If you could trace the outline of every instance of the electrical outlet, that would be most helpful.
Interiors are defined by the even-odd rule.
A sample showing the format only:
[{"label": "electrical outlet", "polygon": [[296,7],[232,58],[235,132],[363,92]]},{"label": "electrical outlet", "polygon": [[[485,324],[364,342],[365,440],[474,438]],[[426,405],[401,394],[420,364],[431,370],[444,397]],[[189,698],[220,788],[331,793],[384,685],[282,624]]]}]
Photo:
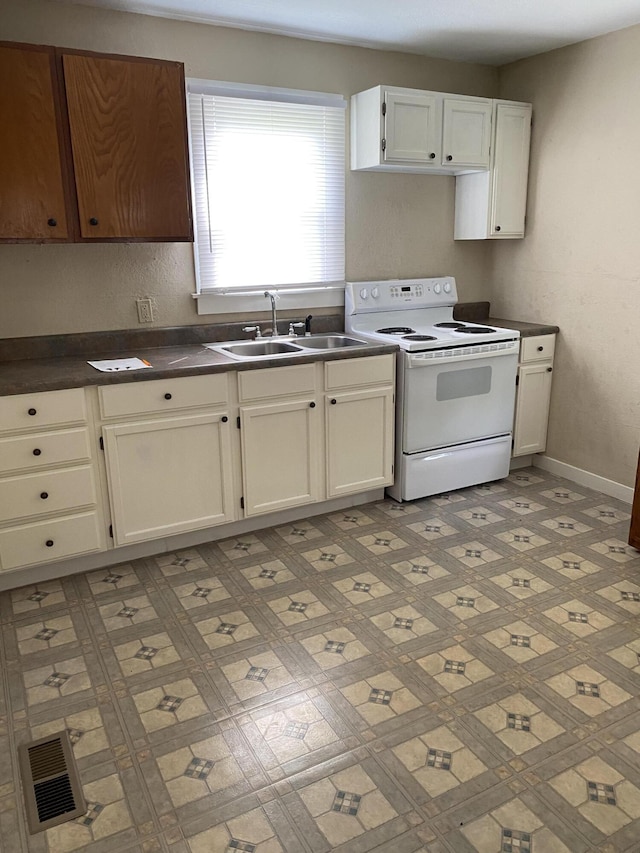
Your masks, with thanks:
[{"label": "electrical outlet", "polygon": [[154,322],[154,315],[152,301],[150,298],[138,298],[136,302],[139,323],[150,323]]}]

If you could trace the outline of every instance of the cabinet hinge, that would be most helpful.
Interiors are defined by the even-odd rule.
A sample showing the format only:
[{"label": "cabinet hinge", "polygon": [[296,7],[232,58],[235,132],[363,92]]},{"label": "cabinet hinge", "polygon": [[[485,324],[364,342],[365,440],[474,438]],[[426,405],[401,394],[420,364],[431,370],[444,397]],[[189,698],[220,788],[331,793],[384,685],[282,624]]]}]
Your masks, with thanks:
[{"label": "cabinet hinge", "polygon": [[516,386],[520,385],[519,384],[519,375],[516,375],[515,382]]},{"label": "cabinet hinge", "polygon": [[110,538],[114,539],[113,532],[113,526],[111,525],[109,525],[109,534]]},{"label": "cabinet hinge", "polygon": [[386,140],[384,137],[381,141],[381,145],[382,151],[385,151],[386,149]]},{"label": "cabinet hinge", "polygon": [[240,505],[243,510],[244,508],[244,497],[241,497],[240,500]]},{"label": "cabinet hinge", "polygon": [[102,436],[100,436],[99,441],[99,446],[102,451],[104,451],[104,440]]},{"label": "cabinet hinge", "polygon": [[239,415],[236,419],[236,423],[237,429],[240,429],[241,427],[241,420]]},{"label": "cabinet hinge", "polygon": [[383,101],[382,106],[382,115],[385,116],[386,116],[387,108],[386,102]]}]

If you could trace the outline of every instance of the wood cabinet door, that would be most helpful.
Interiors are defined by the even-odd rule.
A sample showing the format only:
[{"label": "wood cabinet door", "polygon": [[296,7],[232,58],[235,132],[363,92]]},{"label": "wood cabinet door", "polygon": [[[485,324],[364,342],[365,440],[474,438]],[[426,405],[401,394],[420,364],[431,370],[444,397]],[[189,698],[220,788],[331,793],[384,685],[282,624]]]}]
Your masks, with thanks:
[{"label": "wood cabinet door", "polygon": [[393,439],[394,411],[392,386],[361,391],[347,392],[327,396],[326,405],[327,497],[335,497],[390,485],[393,481]]},{"label": "wood cabinet door", "polygon": [[231,446],[228,416],[221,413],[173,417],[154,421],[136,422],[104,427],[103,432],[115,545],[119,546],[212,526],[234,520],[233,487],[231,461]]},{"label": "wood cabinet door", "polygon": [[492,109],[492,101],[487,99],[470,99],[444,98],[443,123],[442,165],[480,168],[484,167],[489,168],[491,135]]},{"label": "wood cabinet door", "polygon": [[59,101],[56,96],[56,75],[53,48],[24,45],[0,45],[0,187],[0,240],[66,240],[68,231],[61,150]]},{"label": "wood cabinet door", "polygon": [[320,411],[313,398],[241,408],[241,432],[245,515],[251,516],[314,502],[320,499],[320,472],[325,456],[321,454],[319,425]]},{"label": "wood cabinet door", "polygon": [[427,93],[416,92],[404,94],[396,92],[385,92],[386,111],[384,125],[384,160],[391,162],[418,162],[426,165],[431,164],[439,168],[441,153],[441,115],[442,101],[435,96]]},{"label": "wood cabinet door", "polygon": [[494,142],[495,148],[492,175],[492,191],[490,213],[489,236],[499,238],[524,237],[531,124],[531,109],[529,105],[519,106],[499,103],[496,108]]},{"label": "wood cabinet door", "polygon": [[81,237],[90,239],[187,241],[192,239],[188,159],[186,139],[186,113],[183,66],[178,63],[122,57],[109,57],[62,52],[62,58],[75,174]]},{"label": "wood cabinet door", "polygon": [[637,470],[631,522],[629,538],[629,544],[640,551],[640,457],[639,457]]},{"label": "wood cabinet door", "polygon": [[542,362],[534,364],[520,366],[515,415],[513,457],[544,451],[546,447],[546,441],[552,378],[551,362]]}]

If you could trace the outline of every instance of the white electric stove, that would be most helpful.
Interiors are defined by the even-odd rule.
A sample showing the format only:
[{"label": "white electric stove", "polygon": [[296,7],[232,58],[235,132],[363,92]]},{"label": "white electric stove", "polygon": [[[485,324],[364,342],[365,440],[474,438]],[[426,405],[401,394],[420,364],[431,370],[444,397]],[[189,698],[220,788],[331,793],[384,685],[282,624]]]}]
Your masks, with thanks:
[{"label": "white electric stove", "polygon": [[454,277],[435,278],[348,283],[345,292],[345,329],[363,339],[396,343],[400,348],[397,373],[396,444],[395,484],[387,490],[396,500],[410,500],[501,478],[508,475],[509,467],[519,341],[519,331],[453,320],[453,309],[458,300]]}]

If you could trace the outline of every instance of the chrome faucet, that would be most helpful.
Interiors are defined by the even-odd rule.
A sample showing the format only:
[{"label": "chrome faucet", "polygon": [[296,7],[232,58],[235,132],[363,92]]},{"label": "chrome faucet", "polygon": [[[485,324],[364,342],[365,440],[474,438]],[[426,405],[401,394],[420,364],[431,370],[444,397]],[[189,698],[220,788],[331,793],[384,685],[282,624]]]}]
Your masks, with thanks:
[{"label": "chrome faucet", "polygon": [[278,297],[277,293],[270,291],[265,291],[263,296],[271,298],[272,322],[272,337],[277,337],[278,335],[277,323],[276,306],[276,300]]}]

